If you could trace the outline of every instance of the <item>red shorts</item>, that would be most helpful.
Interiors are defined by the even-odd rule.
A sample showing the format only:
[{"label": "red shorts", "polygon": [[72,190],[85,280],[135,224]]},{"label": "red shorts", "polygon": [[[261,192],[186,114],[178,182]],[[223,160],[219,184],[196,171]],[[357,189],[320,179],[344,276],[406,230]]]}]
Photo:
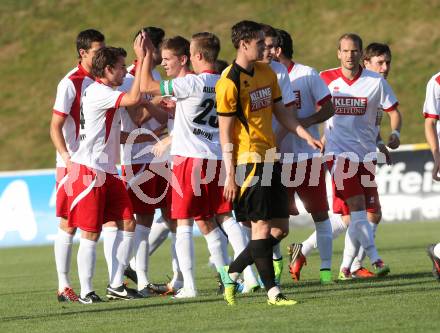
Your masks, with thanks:
[{"label": "red shorts", "polygon": [[63,167],[57,167],[56,170],[56,216],[67,219],[68,215],[68,198],[65,189],[64,185],[67,180],[67,168]]},{"label": "red shorts", "polygon": [[103,224],[109,221],[128,220],[133,219],[133,212],[130,200],[123,182],[117,175],[101,172],[96,173],[95,171],[83,165],[73,164],[66,187],[68,198],[69,209],[68,222],[69,227],[76,227],[85,231],[96,232],[100,232]]},{"label": "red shorts", "polygon": [[[219,186],[220,173],[222,161],[176,156],[173,160],[172,198],[171,213],[171,218],[176,219],[182,219],[193,218],[196,220],[206,220],[211,218],[216,214],[222,214],[232,211],[232,203],[226,200],[223,196],[223,186]],[[202,183],[205,179],[207,184]]]},{"label": "red shorts", "polygon": [[[163,169],[163,172],[169,172],[166,163],[155,163],[153,167],[148,163],[144,164],[137,164],[122,166],[122,175],[126,185],[128,188],[128,192],[133,208],[133,212],[137,214],[154,215],[155,209],[165,207],[166,203],[166,192],[169,188],[167,179],[156,173],[157,168]],[[127,185],[135,177],[140,175],[143,174],[145,178],[152,176],[151,178],[142,183],[137,186]],[[131,171],[126,169],[131,167]]]},{"label": "red shorts", "polygon": [[[314,213],[327,212],[329,209],[325,181],[325,169],[321,158],[317,158],[313,159],[308,159],[303,161],[292,163],[290,181],[293,182],[293,186],[287,186],[290,201],[289,206],[291,216],[292,215],[298,215],[299,213],[296,207],[294,194],[297,193],[308,213]],[[283,169],[286,167],[290,167],[290,165],[284,164]]]},{"label": "red shorts", "polygon": [[[330,171],[331,169],[333,194],[333,212],[338,214],[349,215],[350,211],[346,203],[346,199],[358,195],[363,195],[365,198],[366,211],[373,213],[377,213],[381,211],[381,209],[377,187],[375,180],[375,173],[374,171],[376,162],[362,163],[351,162],[347,159],[339,158],[335,164],[335,160],[326,162]],[[345,178],[350,166],[355,173],[351,177]]]}]

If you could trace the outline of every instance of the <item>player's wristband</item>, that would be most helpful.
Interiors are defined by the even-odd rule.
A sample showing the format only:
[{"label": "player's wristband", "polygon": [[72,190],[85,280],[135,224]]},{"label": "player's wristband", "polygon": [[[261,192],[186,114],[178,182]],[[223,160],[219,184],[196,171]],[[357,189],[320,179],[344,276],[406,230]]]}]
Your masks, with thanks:
[{"label": "player's wristband", "polygon": [[391,133],[391,135],[396,135],[400,140],[400,132],[397,130],[393,130]]}]

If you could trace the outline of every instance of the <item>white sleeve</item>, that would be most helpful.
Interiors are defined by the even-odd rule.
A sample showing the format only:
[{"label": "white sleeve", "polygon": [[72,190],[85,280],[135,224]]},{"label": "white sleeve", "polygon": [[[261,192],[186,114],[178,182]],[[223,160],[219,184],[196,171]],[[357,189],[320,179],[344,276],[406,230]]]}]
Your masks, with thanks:
[{"label": "white sleeve", "polygon": [[394,109],[394,107],[398,105],[398,102],[392,89],[388,83],[385,79],[381,78],[381,83],[380,81],[381,87],[381,96],[380,105],[385,112],[390,111]]},{"label": "white sleeve", "polygon": [[294,95],[292,86],[287,70],[285,70],[277,74],[278,82],[282,95],[282,100],[284,105],[288,105],[295,101],[296,100],[296,96]]},{"label": "white sleeve", "polygon": [[423,111],[425,118],[431,118],[440,119],[440,84],[436,81],[434,77],[428,82],[426,89],[426,95],[424,104]]},{"label": "white sleeve", "polygon": [[74,85],[72,81],[65,78],[58,83],[56,99],[53,107],[53,111],[57,113],[61,113],[66,115],[66,116],[70,114],[71,108],[76,96],[76,90]]},{"label": "white sleeve", "polygon": [[167,81],[161,81],[160,88],[161,86],[161,95],[172,95],[179,99],[183,99],[193,95],[196,90],[196,76],[191,74],[182,77]]},{"label": "white sleeve", "polygon": [[321,105],[326,101],[326,100],[331,98],[331,94],[328,88],[328,87],[324,81],[314,69],[310,72],[309,81],[311,85],[311,89],[312,95],[316,104]]}]

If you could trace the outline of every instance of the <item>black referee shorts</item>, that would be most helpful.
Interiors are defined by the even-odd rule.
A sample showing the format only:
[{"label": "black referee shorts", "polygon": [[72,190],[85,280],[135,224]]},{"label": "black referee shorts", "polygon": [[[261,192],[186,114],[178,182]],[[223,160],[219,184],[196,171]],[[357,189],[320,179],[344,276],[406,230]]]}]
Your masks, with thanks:
[{"label": "black referee shorts", "polygon": [[236,166],[236,177],[239,187],[239,193],[234,202],[234,209],[237,221],[253,221],[289,218],[288,201],[288,196],[286,188],[281,181],[281,165],[278,161],[274,163],[249,163]]}]

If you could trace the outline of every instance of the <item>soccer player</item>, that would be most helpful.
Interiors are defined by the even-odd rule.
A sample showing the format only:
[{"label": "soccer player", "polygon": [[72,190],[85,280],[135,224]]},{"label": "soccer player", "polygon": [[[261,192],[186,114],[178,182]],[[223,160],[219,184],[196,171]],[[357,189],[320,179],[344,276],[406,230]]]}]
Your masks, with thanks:
[{"label": "soccer player", "polygon": [[371,227],[368,222],[367,211],[376,213],[380,212],[380,204],[378,198],[376,184],[374,179],[376,160],[376,141],[378,130],[376,123],[378,109],[382,108],[390,117],[392,131],[387,145],[394,150],[400,143],[401,116],[397,108],[398,103],[391,88],[380,74],[364,69],[360,65],[362,53],[362,40],[357,34],[344,34],[339,38],[338,57],[341,64],[340,68],[323,71],[321,76],[327,84],[332,94],[332,98],[335,109],[335,115],[327,121],[325,131],[327,163],[332,176],[334,201],[333,202],[333,211],[350,217],[350,222],[346,233],[344,253],[339,276],[340,281],[353,278],[349,269],[361,245],[372,263],[376,275],[381,276],[388,274],[390,270],[384,263],[377,252]]},{"label": "soccer player", "polygon": [[[313,149],[302,139],[290,133],[279,144],[279,148],[283,156],[283,167],[288,166],[295,181],[298,185],[288,188],[289,195],[293,208],[292,215],[298,214],[294,201],[294,194],[297,193],[308,213],[310,213],[315,223],[317,246],[321,257],[320,280],[323,284],[332,282],[331,268],[332,246],[332,228],[328,213],[328,205],[325,181],[325,171],[319,150]],[[298,121],[312,134],[315,139],[319,139],[319,124],[329,119],[334,113],[331,97],[328,87],[314,68],[292,61],[293,49],[292,37],[285,30],[278,30],[280,42],[273,49],[274,57],[287,68],[293,92],[296,96],[296,104]],[[295,258],[295,253],[302,250],[293,244],[289,246],[290,255]],[[299,272],[295,272],[294,261],[289,268],[295,281],[299,279]],[[279,136],[283,135],[281,128]]]},{"label": "soccer player", "polygon": [[57,151],[56,166],[56,216],[60,218],[58,233],[54,245],[54,251],[59,283],[57,297],[59,302],[76,302],[78,298],[71,286],[69,272],[70,274],[72,243],[77,228],[69,228],[67,220],[68,215],[67,196],[64,188],[67,172],[71,165],[70,156],[78,150],[80,142],[84,134],[84,118],[82,114],[82,99],[85,89],[95,80],[91,74],[92,62],[93,57],[98,50],[104,46],[104,35],[93,28],[79,32],[76,41],[76,47],[79,59],[79,65],[72,70],[59,82],[50,127],[50,133],[52,141]]},{"label": "soccer player", "polygon": [[[282,95],[282,102],[288,110],[288,112],[295,112],[293,106],[295,102],[295,98],[287,70],[283,64],[279,63],[276,58],[275,50],[279,45],[279,36],[276,30],[272,27],[266,24],[262,24],[264,36],[265,36],[265,48],[263,54],[262,62],[268,64],[275,73],[277,77],[279,87],[280,87]],[[281,279],[283,268],[283,260],[280,248],[280,242],[273,247],[273,260],[275,275],[275,280],[278,285],[281,283]],[[251,222],[249,221],[243,223],[248,229],[250,232]],[[279,128],[280,126],[278,122],[274,119],[273,126],[275,128]]]},{"label": "soccer player", "polygon": [[[162,62],[161,64],[167,76],[173,79],[183,77],[193,72],[190,69],[190,42],[182,36],[175,36],[164,41],[161,47]],[[150,239],[150,255],[161,245],[168,235],[169,231],[171,232],[171,251],[173,275],[171,281],[162,286],[160,285],[156,286],[161,290],[161,293],[175,293],[183,287],[183,277],[180,269],[176,251],[176,230],[177,224],[175,220],[170,219],[171,207],[171,189],[168,189],[167,196],[167,219],[166,223],[168,232],[164,232],[165,225],[154,239]],[[170,167],[172,166],[172,161],[169,156],[169,151],[172,141],[172,131],[174,126],[175,102],[167,97],[163,101],[169,113],[168,122],[168,129],[169,135],[162,139],[154,145],[153,152],[157,157],[168,156],[169,160],[168,162]]]},{"label": "soccer player", "polygon": [[[287,191],[281,181],[281,168],[275,152],[275,140],[272,128],[272,113],[274,113],[280,123],[291,131],[295,132],[315,148],[322,144],[313,138],[298,122],[292,113],[286,112],[275,74],[268,65],[260,62],[265,46],[264,34],[260,24],[250,21],[241,21],[232,27],[232,42],[237,51],[236,60],[223,73],[216,85],[217,110],[219,122],[220,136],[226,175],[224,195],[228,201],[234,202],[234,210],[238,221],[252,221],[252,239],[240,255],[230,264],[229,268],[225,267],[221,270],[222,279],[225,286],[225,299],[230,306],[236,304],[235,295],[235,282],[242,271],[254,262],[268,294],[268,304],[277,305],[295,305],[296,301],[288,300],[281,292],[275,281],[272,253],[273,246],[288,234],[288,206]],[[237,186],[236,177],[239,182],[240,187]]]},{"label": "soccer player", "polygon": [[100,297],[95,293],[92,283],[96,259],[96,247],[104,221],[115,221],[118,227],[116,239],[113,246],[112,273],[107,290],[107,298],[112,299],[131,299],[139,297],[136,291],[129,289],[123,284],[124,272],[132,253],[135,224],[130,199],[123,183],[117,173],[116,164],[119,159],[120,131],[120,112],[126,112],[119,108],[135,106],[141,101],[140,78],[149,67],[143,64],[145,56],[144,36],[140,35],[135,39],[133,47],[138,63],[134,80],[129,92],[125,93],[114,89],[121,85],[127,72],[125,63],[126,51],[120,48],[105,47],[96,52],[92,64],[92,73],[97,80],[85,90],[83,101],[83,111],[86,124],[85,133],[86,137],[72,157],[72,165],[66,186],[69,207],[68,226],[82,229],[77,259],[81,290],[79,301],[84,304],[100,302]]},{"label": "soccer player", "polygon": [[[134,242],[134,269],[136,273],[137,292],[144,297],[152,296],[154,289],[148,280],[149,246],[149,236],[153,221],[155,210],[159,208],[165,208],[166,203],[165,196],[167,188],[167,180],[152,170],[166,169],[165,162],[158,161],[151,152],[143,153],[146,151],[150,151],[155,142],[133,143],[127,146],[121,146],[121,157],[122,175],[127,183],[128,191],[135,215],[136,223]],[[145,129],[152,132],[160,128],[167,120],[167,113],[156,108],[148,103],[146,117],[136,119],[131,117],[129,112],[121,112],[121,132],[128,134],[138,129]],[[154,27],[147,27],[142,29],[136,34],[135,38],[142,33],[147,34],[154,43],[155,48],[154,59],[154,66],[161,62],[160,51],[158,56],[156,51],[162,42],[164,34],[162,29]],[[135,69],[137,65],[136,61],[127,74],[124,81],[124,90],[128,90],[134,81]],[[146,181],[138,185],[133,189],[131,185],[147,173],[151,177]],[[152,75],[160,80],[160,74],[153,68]],[[128,266],[125,275],[132,277],[132,273]],[[146,96],[145,101],[151,100],[153,96]]]},{"label": "soccer player", "polygon": [[184,280],[184,287],[176,294],[174,298],[188,298],[196,296],[192,259],[193,255],[192,232],[193,218],[206,240],[211,257],[217,269],[223,268],[227,260],[221,249],[221,232],[217,224],[221,224],[228,237],[235,252],[240,253],[245,246],[243,234],[239,225],[232,216],[231,212],[232,208],[231,204],[223,198],[223,187],[219,185],[220,180],[221,152],[215,103],[215,85],[220,76],[214,70],[214,65],[220,49],[220,41],[214,34],[207,32],[193,34],[190,45],[190,52],[191,62],[195,75],[190,75],[172,80],[158,82],[149,77],[145,83],[145,89],[156,94],[171,95],[177,98],[171,153],[173,160],[172,204],[171,217],[177,219],[176,249],[179,263]]},{"label": "soccer player", "polygon": [[[362,58],[364,67],[381,75],[386,79],[389,73],[391,66],[391,52],[389,48],[386,44],[372,43],[366,47]],[[314,232],[308,239],[303,242],[300,251],[295,254],[292,258],[292,264],[291,269],[295,280],[299,280],[301,268],[303,267],[306,258],[316,246],[316,235]],[[337,237],[344,232],[350,221],[350,216],[346,205],[340,198],[333,198],[337,202],[336,206],[340,207],[338,212],[331,219],[333,239]],[[365,257],[365,252],[361,246],[357,254],[350,269],[353,278],[370,278],[376,275],[364,267],[362,262]],[[391,163],[391,159],[387,148],[380,136],[380,125],[383,115],[383,111],[380,106],[377,112],[375,124],[378,132],[376,142],[378,150],[385,155],[387,163]],[[378,202],[376,212],[373,208],[367,211],[367,217],[373,233],[373,237],[375,237],[377,226],[381,218],[381,212],[380,203]],[[370,188],[372,197],[379,199],[377,192],[377,188]],[[341,215],[344,210],[346,212],[341,219]],[[342,211],[341,207],[345,207]]]},{"label": "soccer player", "polygon": [[[439,134],[437,130],[437,123],[440,118],[440,72],[432,77],[427,84],[425,101],[424,104],[423,111],[425,119],[425,134],[427,142],[429,145],[433,156],[434,164],[432,175],[433,180],[440,181],[440,174],[439,176],[440,167]],[[428,245],[427,252],[433,264],[432,272],[435,279],[440,281],[440,243]]]},{"label": "soccer player", "polygon": [[[371,43],[364,50],[362,58],[363,67],[379,74],[386,80],[391,68],[391,61],[392,57],[390,48],[387,44],[377,43]],[[367,268],[363,267],[363,261],[366,254],[361,246],[354,260],[350,269],[354,278],[366,278],[375,277],[374,273],[369,271]],[[390,154],[387,147],[381,137],[380,128],[384,112],[382,108],[377,109],[376,125],[378,130],[378,133],[376,143],[378,149],[385,157],[387,165],[392,163]],[[376,235],[377,229],[382,217],[381,209],[377,212],[373,212],[367,211],[367,217],[373,233],[374,238]],[[380,197],[377,195],[378,201]]]}]

